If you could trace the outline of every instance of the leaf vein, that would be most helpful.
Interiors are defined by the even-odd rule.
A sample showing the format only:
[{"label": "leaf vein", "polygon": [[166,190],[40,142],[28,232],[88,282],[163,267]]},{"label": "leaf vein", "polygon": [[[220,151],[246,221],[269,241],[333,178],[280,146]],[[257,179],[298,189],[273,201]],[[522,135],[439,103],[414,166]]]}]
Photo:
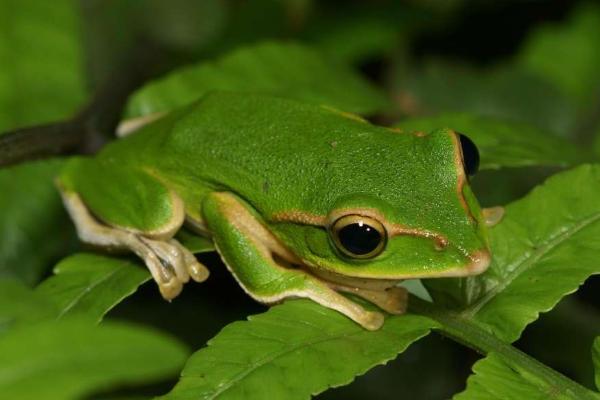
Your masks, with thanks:
[{"label": "leaf vein", "polygon": [[549,238],[541,243],[536,249],[528,254],[526,254],[506,268],[512,271],[507,277],[493,286],[486,294],[482,296],[458,314],[463,318],[471,318],[481,310],[485,305],[491,301],[501,292],[523,273],[535,264],[535,262],[563,243],[563,242],[590,225],[600,220],[600,213],[595,213],[575,224],[565,230],[561,230],[549,236]]},{"label": "leaf vein", "polygon": [[259,368],[276,359],[284,356],[302,348],[309,347],[328,341],[341,339],[353,336],[357,334],[361,334],[363,332],[351,332],[349,333],[344,333],[320,339],[307,342],[303,342],[290,346],[290,347],[266,356],[253,363],[248,364],[249,368],[235,375],[227,382],[219,387],[219,390],[214,392],[206,398],[215,399],[224,392],[228,390],[235,384]]},{"label": "leaf vein", "polygon": [[79,302],[94,289],[111,278],[112,277],[119,272],[119,268],[113,270],[101,279],[93,283],[82,291],[69,302],[63,310],[58,314],[57,319],[62,318],[65,314],[75,307],[75,305]]}]

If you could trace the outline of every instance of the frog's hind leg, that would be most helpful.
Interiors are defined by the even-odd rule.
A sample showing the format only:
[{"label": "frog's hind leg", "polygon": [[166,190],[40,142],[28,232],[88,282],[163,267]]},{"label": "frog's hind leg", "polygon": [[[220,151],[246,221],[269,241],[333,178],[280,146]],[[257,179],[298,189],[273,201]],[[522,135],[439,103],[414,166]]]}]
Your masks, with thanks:
[{"label": "frog's hind leg", "polygon": [[181,226],[184,220],[184,208],[182,200],[174,193],[153,178],[141,172],[124,170],[116,171],[98,164],[92,166],[101,172],[103,179],[95,182],[87,180],[79,174],[86,171],[87,161],[76,162],[77,172],[61,176],[57,182],[66,207],[74,222],[80,239],[89,244],[111,249],[123,249],[131,251],[143,259],[153,278],[157,283],[163,297],[169,301],[181,292],[183,284],[191,278],[199,282],[204,281],[208,276],[208,270],[196,260],[192,253],[172,237]]}]

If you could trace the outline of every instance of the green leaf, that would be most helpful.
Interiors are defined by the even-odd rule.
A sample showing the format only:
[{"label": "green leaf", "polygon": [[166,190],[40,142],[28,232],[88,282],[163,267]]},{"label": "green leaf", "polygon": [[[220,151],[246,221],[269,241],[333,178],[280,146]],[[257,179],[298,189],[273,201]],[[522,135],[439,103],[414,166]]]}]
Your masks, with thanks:
[{"label": "green leaf", "polygon": [[569,171],[554,175],[524,198],[508,205],[502,222],[491,230],[491,242],[493,262],[489,270],[479,276],[457,279],[428,280],[424,282],[435,300],[443,304],[452,305],[459,310],[460,319],[473,321],[503,340],[511,342],[517,339],[526,325],[538,318],[539,313],[551,310],[562,297],[575,291],[589,276],[600,272],[600,243],[597,239],[600,235],[600,165],[585,165]]},{"label": "green leaf", "polygon": [[250,317],[248,321],[231,323],[209,342],[207,347],[195,353],[189,360],[177,385],[164,399],[209,399],[306,399],[331,387],[346,384],[375,365],[382,364],[394,358],[413,342],[426,335],[435,323],[427,318],[413,315],[388,318],[383,328],[375,332],[370,332],[338,313],[307,300],[293,300],[271,308],[267,313]]},{"label": "green leaf", "polygon": [[218,0],[205,0],[201,2],[186,0],[174,0],[167,2],[160,0],[149,0],[142,3],[133,1],[134,10],[142,17],[145,33],[155,41],[162,44],[168,48],[184,50],[197,50],[205,47],[215,42],[226,21],[229,4]]},{"label": "green leaf", "polygon": [[491,68],[479,68],[447,62],[430,62],[409,74],[402,73],[396,99],[399,106],[407,116],[427,116],[450,112],[464,112],[476,115],[495,117],[500,119],[524,122],[565,137],[572,131],[576,123],[576,109],[570,98],[544,79],[531,72],[525,71],[513,65],[503,65]]},{"label": "green leaf", "polygon": [[598,126],[595,131],[592,148],[592,150],[596,159],[600,159],[600,126]]},{"label": "green leaf", "polygon": [[573,395],[565,395],[544,381],[539,379],[523,370],[516,364],[510,365],[502,358],[495,353],[490,353],[487,357],[477,362],[473,367],[474,374],[467,380],[467,390],[454,396],[454,400],[522,400],[573,399],[578,399]]},{"label": "green leaf", "polygon": [[[60,0],[49,2],[42,2],[34,0],[2,0],[0,7],[0,132],[26,125],[42,123],[70,116],[84,101],[86,92],[84,78],[83,51],[80,41],[80,27],[78,2],[74,0]],[[61,163],[53,161],[20,166],[0,171],[0,258],[0,276],[17,276],[30,284],[37,282],[54,260],[62,256],[71,243],[72,231],[63,227],[70,226],[52,181]]]},{"label": "green leaf", "polygon": [[528,38],[522,50],[518,60],[526,68],[553,83],[569,94],[582,101],[588,100],[596,91],[600,85],[600,78],[597,72],[597,67],[600,63],[600,53],[598,49],[598,39],[600,35],[600,7],[596,4],[586,4],[576,9],[565,24],[547,24],[542,26]]},{"label": "green leaf", "polygon": [[329,59],[307,46],[291,43],[267,42],[236,50],[214,62],[204,62],[180,69],[161,79],[147,85],[135,94],[129,104],[127,116],[134,117],[159,112],[165,112],[189,103],[211,90],[226,90],[248,92],[260,92],[322,104],[326,104],[345,111],[368,114],[381,110],[386,107],[386,100],[381,93],[346,66]]},{"label": "green leaf", "polygon": [[592,349],[592,357],[594,365],[595,371],[595,381],[597,389],[600,391],[600,337],[599,337],[595,339]]},{"label": "green leaf", "polygon": [[53,321],[12,329],[0,338],[0,391],[3,397],[9,399],[25,399],[64,400],[80,398],[94,391],[103,390],[119,385],[150,382],[166,378],[177,372],[185,360],[187,351],[183,345],[172,338],[154,331],[123,324],[105,323],[100,326],[94,326],[86,320],[71,319],[58,322]]},{"label": "green leaf", "polygon": [[556,137],[551,133],[546,132],[524,123],[512,122],[490,117],[484,117],[463,113],[448,113],[435,116],[409,119],[400,122],[397,126],[408,131],[421,131],[428,132],[441,127],[448,127],[466,135],[474,141],[481,154],[481,169],[498,169],[504,167],[518,167],[535,165],[556,166],[565,166],[576,163],[581,159],[581,155],[577,148],[567,140]]},{"label": "green leaf", "polygon": [[[600,333],[600,311],[588,305],[575,293],[564,298],[555,306],[551,312],[541,316],[535,323],[528,326],[526,333],[518,346],[526,350],[529,355],[543,360],[545,364],[557,367],[562,371],[568,371],[570,378],[587,386],[594,386],[594,367],[592,363],[583,361],[589,359],[590,345]],[[556,343],[557,338],[569,345],[561,346]]]},{"label": "green leaf", "polygon": [[347,18],[338,14],[337,18],[332,18],[322,21],[321,25],[312,34],[317,46],[326,54],[331,55],[344,62],[356,64],[388,54],[398,47],[401,35],[397,21],[387,21],[382,18],[366,17],[362,15],[352,15]]},{"label": "green leaf", "polygon": [[226,2],[227,9],[225,14],[226,20],[221,33],[217,39],[210,44],[207,53],[212,54],[222,54],[238,47],[257,43],[261,41],[276,38],[289,37],[291,32],[297,30],[304,21],[307,12],[306,8],[311,6],[312,0],[307,1],[303,0],[258,0],[250,2]]},{"label": "green leaf", "polygon": [[64,209],[59,195],[53,183],[53,179],[61,167],[62,162],[54,160],[25,164],[0,170],[0,251],[0,277],[17,277],[31,285],[35,284],[58,258],[62,257],[74,244],[74,231]]},{"label": "green leaf", "polygon": [[122,300],[136,291],[139,286],[150,279],[149,273],[134,262],[112,257],[83,253],[71,256],[61,261],[54,269],[54,275],[40,284],[36,290],[40,294],[45,296],[58,307],[57,318],[74,315],[83,315],[99,322],[105,314]]},{"label": "green leaf", "polygon": [[53,317],[57,310],[43,296],[36,293],[19,281],[13,280],[0,280],[0,335],[10,326],[21,323],[30,323]]},{"label": "green leaf", "polygon": [[[501,365],[498,371],[489,375],[494,379],[502,375],[507,366],[536,387],[547,396],[554,398],[581,400],[600,400],[599,395],[550,368],[524,353],[480,327],[471,319],[467,318],[459,313],[425,302],[417,298],[412,298],[409,304],[411,310],[431,318],[439,324],[435,329],[441,330],[446,335],[468,346],[482,354],[490,354],[499,361],[491,365]],[[512,388],[508,387],[508,393],[497,393],[495,388],[493,393],[503,398],[522,398],[520,394],[515,395],[511,393]],[[476,398],[489,398],[481,394],[481,388],[477,388],[470,393]],[[497,380],[510,382],[514,377],[508,375]]]},{"label": "green leaf", "polygon": [[[140,47],[150,46],[183,54],[186,59],[206,50],[207,45],[214,46],[228,18],[231,6],[230,2],[215,0],[196,1],[192,0],[176,0],[165,2],[161,0],[149,0],[145,1],[129,0],[110,1],[100,0],[90,0],[82,2],[86,51],[86,63],[88,74],[92,83],[102,85],[109,79],[113,78],[117,68],[122,67],[124,58],[133,53],[139,54]],[[161,68],[177,64],[177,57],[161,57]],[[145,45],[140,46],[140,40],[143,36]],[[149,69],[153,70],[153,65],[149,65]]]},{"label": "green leaf", "polygon": [[0,69],[0,132],[21,126],[47,122],[69,116],[81,105],[85,98],[85,90],[83,52],[80,39],[80,25],[78,3],[73,0],[58,0],[50,2],[42,2],[35,0],[2,0],[0,4]]}]

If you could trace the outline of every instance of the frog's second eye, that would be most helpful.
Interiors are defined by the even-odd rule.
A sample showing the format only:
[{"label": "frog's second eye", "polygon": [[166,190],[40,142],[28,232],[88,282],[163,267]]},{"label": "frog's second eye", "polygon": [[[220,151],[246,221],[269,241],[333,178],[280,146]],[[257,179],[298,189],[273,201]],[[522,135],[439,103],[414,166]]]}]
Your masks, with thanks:
[{"label": "frog's second eye", "polygon": [[479,152],[475,144],[466,136],[458,132],[461,147],[462,151],[463,162],[465,171],[468,176],[472,176],[476,174],[478,170],[480,161]]},{"label": "frog's second eye", "polygon": [[369,217],[358,215],[346,215],[336,220],[331,227],[331,234],[336,247],[344,254],[353,258],[372,258],[381,253],[385,246],[386,240],[386,232],[384,226],[378,221]]}]

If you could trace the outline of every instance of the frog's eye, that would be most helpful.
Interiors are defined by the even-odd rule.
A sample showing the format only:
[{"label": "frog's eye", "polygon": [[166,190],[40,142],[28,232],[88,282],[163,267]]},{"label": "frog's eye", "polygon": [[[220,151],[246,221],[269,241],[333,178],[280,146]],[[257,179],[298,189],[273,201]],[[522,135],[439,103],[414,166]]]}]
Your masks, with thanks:
[{"label": "frog's eye", "polygon": [[360,259],[372,258],[381,253],[385,246],[387,237],[385,227],[378,221],[369,217],[358,215],[346,215],[336,220],[331,227],[331,234],[336,247],[344,254],[353,258],[362,258]]},{"label": "frog's eye", "polygon": [[479,152],[475,144],[466,136],[458,132],[462,153],[463,163],[465,171],[468,176],[472,176],[476,174],[478,170],[480,161]]}]

